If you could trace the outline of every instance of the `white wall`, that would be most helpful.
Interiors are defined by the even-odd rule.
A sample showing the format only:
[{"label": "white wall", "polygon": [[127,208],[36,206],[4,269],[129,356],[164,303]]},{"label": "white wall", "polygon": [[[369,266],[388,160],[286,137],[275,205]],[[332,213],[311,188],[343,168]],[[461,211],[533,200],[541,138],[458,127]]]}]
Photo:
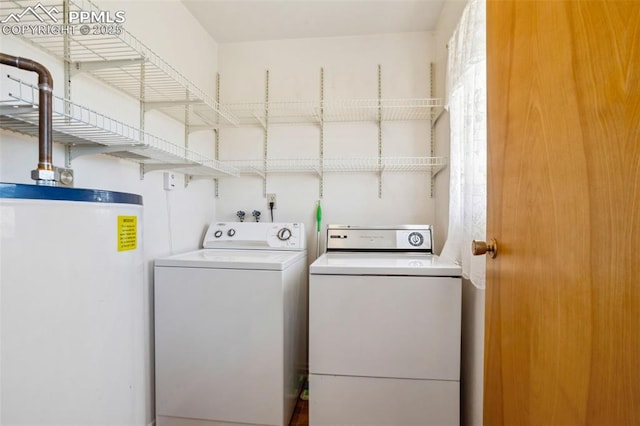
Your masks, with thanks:
[{"label": "white wall", "polygon": [[[111,190],[141,194],[144,198],[144,256],[147,267],[145,271],[146,307],[148,320],[146,350],[147,397],[146,406],[148,424],[153,420],[152,305],[153,260],[158,257],[199,247],[206,226],[215,216],[214,186],[212,180],[200,180],[192,182],[185,188],[180,174],[176,190],[166,193],[162,188],[162,172],[148,173],[141,181],[138,164],[101,155],[76,158],[72,164],[76,180],[75,187]],[[98,1],[103,10],[126,10],[125,28],[208,94],[213,95],[217,68],[217,45],[178,0],[158,2],[120,2]],[[138,102],[90,77],[80,75],[72,79],[72,100],[106,115],[135,126],[139,126],[139,106]],[[32,183],[29,172],[37,166],[37,139],[0,130],[0,182]],[[63,66],[58,60],[11,36],[1,35],[2,52],[37,60],[49,68],[54,76],[55,94],[63,96]],[[146,130],[180,145],[184,141],[183,126],[157,113],[147,113]],[[189,147],[211,157],[213,151],[213,131],[192,133]],[[3,75],[10,74],[34,83],[38,80],[34,74],[8,67],[1,67],[1,96],[4,100],[9,89]],[[54,151],[54,165],[64,166],[64,155],[62,147],[56,144]]]},{"label": "white wall", "polygon": [[[220,44],[221,102],[263,101],[265,96],[265,74],[269,70],[269,100],[320,100],[320,68],[324,67],[324,99],[329,100],[366,98],[375,99],[378,95],[378,63],[382,70],[382,98],[406,98],[429,97],[429,65],[432,60],[432,33],[414,33],[351,37],[304,39]],[[429,178],[427,173],[388,173],[383,176],[382,198],[378,198],[378,179],[376,173],[325,174],[323,203],[324,223],[371,224],[416,224],[433,222],[435,201],[429,197]],[[316,175],[269,175],[266,191],[278,194],[274,221],[304,221],[308,229],[311,261],[315,254],[315,208],[319,195],[319,180]],[[369,156],[376,157],[378,148],[378,131],[376,122],[325,123],[324,132],[325,157]],[[320,128],[315,125],[271,125],[269,129],[268,158],[318,158]],[[233,221],[237,210],[260,210],[267,216],[266,201],[263,195],[261,177],[249,177],[221,180],[217,214],[218,220]],[[383,156],[429,156],[429,123],[425,121],[383,123]],[[224,129],[220,133],[220,159],[262,159],[263,130],[259,128]],[[436,236],[442,231],[436,228]]]}]

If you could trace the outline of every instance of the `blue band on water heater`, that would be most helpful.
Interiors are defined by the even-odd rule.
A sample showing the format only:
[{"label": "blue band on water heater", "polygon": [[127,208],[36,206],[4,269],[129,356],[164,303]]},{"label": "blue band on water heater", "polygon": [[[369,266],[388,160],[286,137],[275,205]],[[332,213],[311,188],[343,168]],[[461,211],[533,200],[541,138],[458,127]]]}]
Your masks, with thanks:
[{"label": "blue band on water heater", "polygon": [[133,204],[142,205],[144,200],[141,195],[128,193],[100,190],[75,188],[6,183],[0,182],[0,198],[52,200],[103,203]]}]

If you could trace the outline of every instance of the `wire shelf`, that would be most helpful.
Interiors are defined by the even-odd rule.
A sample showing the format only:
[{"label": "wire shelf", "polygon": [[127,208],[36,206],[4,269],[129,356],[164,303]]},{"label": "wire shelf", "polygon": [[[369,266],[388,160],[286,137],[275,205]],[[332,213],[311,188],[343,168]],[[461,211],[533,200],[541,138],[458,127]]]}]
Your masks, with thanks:
[{"label": "wire shelf", "polygon": [[[186,174],[217,177],[239,175],[239,170],[232,166],[212,159],[173,143],[108,117],[60,97],[53,96],[53,138],[55,142],[69,145],[71,156],[75,157],[87,153],[103,153],[136,161],[149,167],[148,170],[169,169]],[[36,137],[38,136],[38,88],[9,76],[9,80],[15,82],[15,87],[9,95],[12,99],[0,102],[0,128]]]},{"label": "wire shelf", "polygon": [[236,117],[239,125],[264,125],[268,116],[268,124],[287,124],[320,123],[321,117],[325,123],[331,122],[376,121],[380,118],[384,121],[433,120],[442,108],[442,100],[438,98],[418,98],[416,99],[363,99],[323,101],[282,101],[268,102],[227,103],[222,106]]},{"label": "wire shelf", "polygon": [[224,162],[240,170],[240,174],[257,174],[261,176],[272,174],[297,173],[311,173],[316,174],[336,172],[432,172],[436,174],[447,165],[446,157],[353,157],[351,158],[324,158],[323,160],[306,158],[298,159],[267,159],[266,164],[266,170],[264,160],[229,160]]},{"label": "wire shelf", "polygon": [[[19,36],[56,57],[71,62],[72,73],[85,71],[138,100],[143,100],[151,108],[157,109],[182,122],[185,122],[185,108],[188,108],[189,124],[214,128],[224,125],[237,125],[237,120],[228,112],[154,52],[123,28],[113,25],[105,26],[114,34],[94,34],[93,26],[89,25],[90,33],[85,35],[80,32],[80,25],[71,25],[72,30],[52,34],[46,31],[27,31]],[[2,17],[18,16],[34,3],[30,0],[8,0],[0,3],[0,13]],[[99,8],[89,0],[69,0],[70,11],[101,12]],[[49,10],[56,9],[57,25],[62,24],[63,0],[41,0],[43,8]],[[27,25],[44,26],[35,13],[27,13],[20,16],[20,26]],[[56,21],[49,20],[44,22],[48,24]],[[106,27],[98,27],[101,31]]]}]

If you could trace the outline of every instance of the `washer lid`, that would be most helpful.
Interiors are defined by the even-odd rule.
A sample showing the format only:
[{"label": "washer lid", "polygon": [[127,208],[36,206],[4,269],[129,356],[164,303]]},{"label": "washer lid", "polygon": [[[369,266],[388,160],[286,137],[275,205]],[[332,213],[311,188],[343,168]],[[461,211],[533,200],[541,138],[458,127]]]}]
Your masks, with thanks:
[{"label": "washer lid", "polygon": [[284,270],[297,261],[306,258],[306,251],[239,250],[202,249],[196,251],[185,253],[155,260],[155,266],[164,267],[177,267],[223,269],[262,270]]},{"label": "washer lid", "polygon": [[429,255],[409,253],[383,253],[336,252],[326,253],[319,257],[310,267],[310,274],[319,275],[390,275],[413,276],[445,276],[458,277],[462,275],[461,266],[442,260],[437,255]]}]

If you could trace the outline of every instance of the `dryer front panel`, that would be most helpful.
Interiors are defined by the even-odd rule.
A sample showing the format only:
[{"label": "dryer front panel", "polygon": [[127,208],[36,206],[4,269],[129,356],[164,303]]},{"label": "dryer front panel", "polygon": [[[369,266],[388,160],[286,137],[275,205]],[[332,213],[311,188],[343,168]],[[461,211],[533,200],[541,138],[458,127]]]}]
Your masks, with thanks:
[{"label": "dryer front panel", "polygon": [[439,277],[310,275],[309,335],[310,339],[310,372],[314,374],[444,380],[459,380],[460,372],[461,282],[461,278]]}]

